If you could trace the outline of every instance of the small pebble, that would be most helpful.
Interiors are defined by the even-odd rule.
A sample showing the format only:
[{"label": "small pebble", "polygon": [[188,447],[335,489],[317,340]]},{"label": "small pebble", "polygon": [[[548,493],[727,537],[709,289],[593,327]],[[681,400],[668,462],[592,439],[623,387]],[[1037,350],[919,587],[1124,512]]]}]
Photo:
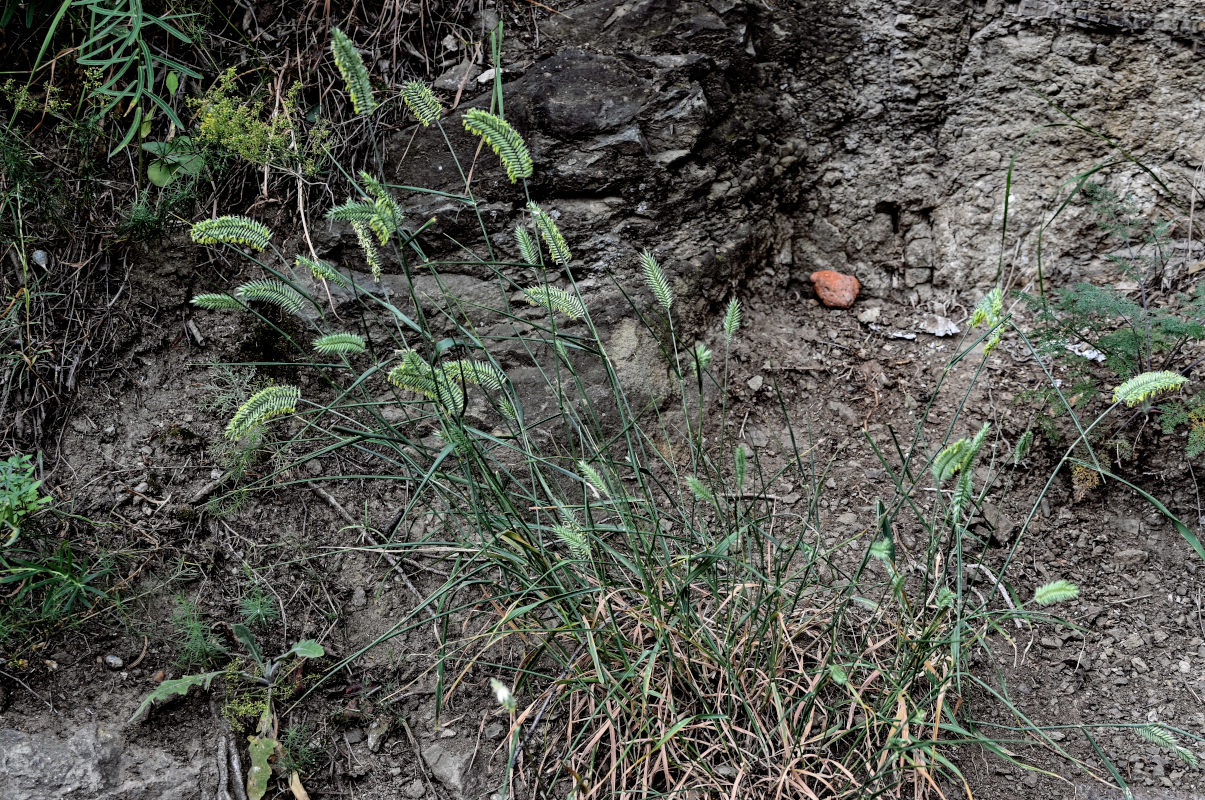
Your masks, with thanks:
[{"label": "small pebble", "polygon": [[113,654],[106,654],[103,659],[105,666],[112,670],[120,670],[124,665],[124,661],[119,657]]},{"label": "small pebble", "polygon": [[404,796],[413,800],[426,796],[426,788],[422,781],[416,778],[409,782],[401,791]]}]

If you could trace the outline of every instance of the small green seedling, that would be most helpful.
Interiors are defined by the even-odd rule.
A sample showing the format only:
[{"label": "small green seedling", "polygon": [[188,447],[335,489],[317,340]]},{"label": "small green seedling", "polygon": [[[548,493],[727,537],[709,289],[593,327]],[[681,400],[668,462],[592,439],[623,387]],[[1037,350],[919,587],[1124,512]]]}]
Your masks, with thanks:
[{"label": "small green seedling", "polygon": [[34,480],[34,467],[29,455],[15,455],[4,461],[0,461],[0,537],[4,541],[0,546],[8,547],[16,540],[27,520],[51,503],[53,499],[40,493],[41,481]]}]

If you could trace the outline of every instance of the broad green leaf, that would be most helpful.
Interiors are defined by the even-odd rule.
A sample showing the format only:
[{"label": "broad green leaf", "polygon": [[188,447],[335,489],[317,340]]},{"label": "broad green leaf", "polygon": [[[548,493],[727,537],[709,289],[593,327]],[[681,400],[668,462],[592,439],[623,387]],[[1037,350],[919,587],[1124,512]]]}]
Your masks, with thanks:
[{"label": "broad green leaf", "polygon": [[162,188],[167,186],[175,180],[180,167],[162,160],[157,160],[148,165],[147,176],[151,183],[156,186]]},{"label": "broad green leaf", "polygon": [[146,716],[154,703],[166,700],[174,696],[185,696],[192,687],[198,685],[207,690],[217,676],[224,674],[223,670],[195,675],[190,675],[177,679],[163,681],[139,706],[130,719],[130,723],[138,722]]},{"label": "broad green leaf", "polygon": [[165,82],[166,87],[171,96],[175,95],[179,87],[179,76],[177,72],[173,70],[168,73]]},{"label": "broad green leaf", "polygon": [[322,658],[325,654],[324,648],[317,642],[313,640],[301,640],[294,644],[285,655],[295,655],[302,658]]}]

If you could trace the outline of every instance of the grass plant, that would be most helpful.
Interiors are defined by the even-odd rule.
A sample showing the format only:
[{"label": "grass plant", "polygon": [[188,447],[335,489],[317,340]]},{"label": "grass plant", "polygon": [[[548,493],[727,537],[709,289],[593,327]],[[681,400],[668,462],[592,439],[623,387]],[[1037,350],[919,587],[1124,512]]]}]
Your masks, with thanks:
[{"label": "grass plant", "polygon": [[[677,796],[689,790],[730,797],[862,797],[902,791],[935,796],[963,779],[952,755],[959,746],[982,745],[1009,759],[1011,741],[1051,741],[1030,726],[1009,740],[984,735],[964,712],[960,697],[978,683],[968,662],[1009,619],[1047,620],[1043,605],[1076,596],[1066,580],[1035,588],[1030,603],[1000,603],[968,589],[966,575],[986,545],[968,534],[970,521],[995,481],[974,482],[981,457],[994,475],[1002,468],[988,424],[963,439],[965,395],[934,448],[921,433],[882,457],[896,486],[866,529],[835,538],[826,530],[819,506],[825,474],[810,437],[790,427],[785,464],[772,468],[733,436],[728,417],[729,357],[740,335],[741,304],[732,300],[714,337],[723,341],[722,357],[679,340],[672,285],[665,269],[648,250],[633,259],[644,289],[617,278],[616,291],[632,303],[632,314],[669,333],[665,346],[676,402],[635,405],[571,270],[572,248],[556,217],[525,198],[534,166],[520,135],[505,120],[497,90],[490,110],[469,110],[464,126],[492,148],[508,178],[523,188],[527,217],[516,230],[513,259],[496,250],[470,182],[457,192],[438,191],[478,217],[483,251],[438,237],[437,220],[410,225],[393,188],[361,173],[362,196],[336,208],[331,217],[359,228],[366,270],[361,273],[277,251],[271,231],[250,220],[230,216],[197,223],[193,239],[247,255],[265,275],[233,291],[202,294],[195,303],[214,313],[248,313],[274,326],[268,307],[299,318],[305,335],[275,328],[318,381],[314,391],[284,385],[250,399],[233,416],[228,432],[236,438],[269,425],[325,454],[345,452],[378,465],[377,478],[406,483],[410,498],[385,536],[422,517],[427,536],[386,545],[398,555],[447,560],[451,574],[370,648],[433,622],[438,633],[437,707],[485,674],[512,722],[501,793],[526,786],[573,797]],[[434,306],[415,301],[415,271],[435,277],[453,265],[486,274],[499,288],[492,315],[508,332],[485,336],[450,294]],[[408,84],[402,98],[421,123],[448,139],[440,101],[425,87]],[[354,49],[338,49],[358,113],[369,117],[378,106]],[[788,515],[776,507],[772,486],[784,477],[809,488],[804,511]],[[401,297],[384,289],[385,255],[400,273]],[[337,319],[325,299],[329,289],[356,310]],[[709,386],[720,399],[718,417],[703,418]],[[980,358],[975,341],[955,359]],[[462,179],[467,174],[449,143],[449,156]],[[533,267],[537,282],[520,282]]]}]

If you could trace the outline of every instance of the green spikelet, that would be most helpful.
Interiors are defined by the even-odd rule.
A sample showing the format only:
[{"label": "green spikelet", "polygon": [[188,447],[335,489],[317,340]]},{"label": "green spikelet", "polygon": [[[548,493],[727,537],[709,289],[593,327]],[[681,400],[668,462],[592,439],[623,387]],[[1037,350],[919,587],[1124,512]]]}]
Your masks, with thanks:
[{"label": "green spikelet", "polygon": [[848,682],[848,674],[844,668],[838,664],[830,664],[828,668],[829,677],[838,685],[845,686]]},{"label": "green spikelet", "polygon": [[267,387],[254,394],[236,412],[228,424],[225,433],[229,439],[237,440],[274,417],[295,413],[297,405],[300,400],[300,390],[294,386],[282,385]]},{"label": "green spikelet", "polygon": [[1141,374],[1130,379],[1115,388],[1113,396],[1113,402],[1123,402],[1127,405],[1132,407],[1156,395],[1181,388],[1187,379],[1179,373],[1170,371],[1155,371]]},{"label": "green spikelet", "polygon": [[704,374],[710,366],[713,356],[713,351],[701,342],[697,342],[694,348],[691,352],[691,356],[688,363],[690,373],[694,375]]},{"label": "green spikelet", "polygon": [[323,354],[355,354],[362,353],[366,348],[365,341],[361,336],[351,333],[334,333],[320,337],[314,341],[314,349]]},{"label": "green spikelet", "polygon": [[893,537],[888,536],[880,536],[871,545],[869,549],[870,556],[886,564],[894,564],[895,548]]},{"label": "green spikelet", "polygon": [[518,419],[518,414],[514,404],[510,398],[506,397],[501,397],[498,402],[498,412],[508,419],[514,420]]},{"label": "green spikelet", "polygon": [[564,265],[570,262],[572,257],[568,245],[552,217],[541,209],[534,202],[528,202],[528,209],[554,263]]},{"label": "green spikelet", "polygon": [[449,380],[463,384],[474,384],[493,391],[501,390],[506,379],[505,374],[489,363],[470,360],[465,359],[447,362],[441,368]]},{"label": "green spikelet", "polygon": [[669,312],[674,300],[673,294],[662,268],[649,250],[645,249],[640,255],[640,263],[648,286],[659,304],[665,311]]},{"label": "green spikelet", "polygon": [[530,305],[542,307],[550,312],[558,312],[574,320],[579,320],[585,317],[586,309],[580,298],[564,291],[550,286],[537,286],[522,290],[526,300]]},{"label": "green spikelet", "polygon": [[473,449],[473,443],[467,431],[463,427],[450,423],[443,426],[436,435],[446,443],[453,445],[456,452],[462,455],[468,455],[472,453]]},{"label": "green spikelet", "polygon": [[379,252],[373,240],[367,223],[353,222],[352,226],[358,241],[365,255],[365,259],[370,268],[374,281],[380,282],[382,267]]},{"label": "green spikelet", "polygon": [[741,308],[739,302],[736,298],[732,298],[728,304],[726,310],[723,323],[723,330],[726,343],[730,346],[736,335],[739,329],[741,321]]},{"label": "green spikelet", "polygon": [[242,216],[224,216],[195,223],[190,230],[190,236],[195,243],[208,245],[217,244],[235,244],[245,246],[257,252],[265,250],[269,246],[272,232],[263,224]]},{"label": "green spikelet", "polygon": [[324,261],[311,259],[299,255],[294,258],[297,268],[309,269],[316,279],[329,281],[345,288],[350,288],[351,284],[350,280],[337,271],[332,265]]},{"label": "green spikelet", "polygon": [[606,483],[601,474],[594,466],[583,460],[578,460],[577,465],[578,469],[581,476],[588,486],[592,488],[597,496],[604,497],[610,496]]},{"label": "green spikelet", "polygon": [[1060,579],[1040,586],[1034,592],[1033,601],[1040,605],[1044,606],[1077,598],[1080,591],[1076,585],[1064,579]]},{"label": "green spikelet", "polygon": [[1014,465],[1019,464],[1021,460],[1025,457],[1033,443],[1034,437],[1034,431],[1030,428],[1020,437],[1014,450],[1012,461]]},{"label": "green spikelet", "polygon": [[939,485],[952,476],[961,468],[962,458],[969,446],[969,439],[960,439],[940,451],[934,460],[931,468],[935,479]]},{"label": "green spikelet", "polygon": [[737,488],[738,491],[743,490],[747,474],[747,454],[744,446],[738,445],[734,451],[734,466]]},{"label": "green spikelet", "polygon": [[335,27],[332,31],[332,51],[336,65],[344,81],[356,115],[370,115],[377,108],[366,67],[360,54],[351,41],[341,30]]},{"label": "green spikelet", "polygon": [[386,244],[390,236],[401,228],[403,215],[401,207],[384,186],[376,178],[364,171],[360,171],[359,176],[369,195],[373,197],[372,207],[373,211],[372,216],[366,220],[369,225],[377,235],[382,245]]},{"label": "green spikelet", "polygon": [[697,477],[692,475],[686,478],[687,485],[693,495],[698,499],[714,506],[716,502],[714,494],[708,486]]},{"label": "green spikelet", "polygon": [[1157,724],[1147,724],[1136,729],[1137,734],[1142,738],[1156,745],[1170,750],[1177,747],[1178,741],[1174,735],[1162,726]]},{"label": "green spikelet", "polygon": [[393,234],[401,229],[402,223],[402,213],[400,205],[388,194],[384,194],[376,199],[374,205],[377,212],[369,224],[377,235],[381,245],[385,245]]},{"label": "green spikelet", "polygon": [[931,468],[935,479],[939,486],[955,474],[969,467],[981,448],[991,427],[990,423],[985,423],[972,439],[961,439],[944,448],[935,458]]},{"label": "green spikelet", "polygon": [[562,507],[561,511],[563,523],[553,526],[553,530],[575,559],[581,561],[588,561],[591,557],[591,550],[588,536],[578,520],[570,511]]},{"label": "green spikelet", "polygon": [[1163,726],[1157,723],[1142,726],[1136,729],[1136,733],[1145,740],[1172,752],[1185,763],[1191,766],[1195,766],[1199,763],[1196,754],[1180,745],[1177,737]]},{"label": "green spikelet", "polygon": [[1003,334],[1003,328],[1000,324],[1003,320],[1003,293],[999,287],[995,287],[984,296],[977,305],[971,317],[971,325],[976,328],[983,324],[996,329],[985,341],[984,346],[984,355],[989,354],[999,343]]},{"label": "green spikelet", "polygon": [[409,81],[402,86],[402,100],[410,111],[424,127],[428,127],[439,119],[444,110],[433,92],[426,84],[416,81]]},{"label": "green spikelet", "polygon": [[970,506],[973,498],[972,472],[968,470],[960,474],[952,499],[952,517],[956,523],[962,520]]},{"label": "green spikelet", "polygon": [[248,282],[237,288],[239,298],[245,302],[260,301],[275,305],[289,313],[300,314],[305,306],[305,298],[293,288],[276,279],[261,279]]},{"label": "green spikelet", "polygon": [[985,423],[972,439],[969,451],[965,457],[962,467],[964,469],[968,467],[973,459],[977,456],[984,443],[991,428],[991,423]]},{"label": "green spikelet", "polygon": [[435,369],[428,364],[413,349],[403,352],[401,362],[390,371],[387,379],[396,386],[422,395],[437,402],[446,413],[458,414],[464,409],[464,394],[458,383],[451,380],[442,369]]},{"label": "green spikelet", "polygon": [[515,234],[516,241],[518,245],[521,257],[526,263],[533,265],[540,265],[541,259],[538,244],[526,228],[520,225],[516,227]]},{"label": "green spikelet", "polygon": [[508,176],[512,182],[531,177],[533,173],[533,163],[527,146],[520,135],[504,119],[479,109],[471,109],[464,115],[464,127],[470,132],[483,138],[499,157],[506,169]]},{"label": "green spikelet", "polygon": [[236,298],[224,293],[208,293],[195,296],[191,301],[193,305],[206,310],[241,310],[246,307]]},{"label": "green spikelet", "polygon": [[1186,764],[1193,767],[1197,767],[1199,763],[1199,759],[1195,753],[1182,746],[1176,746],[1173,750],[1177,756],[1179,758]]},{"label": "green spikelet", "polygon": [[1000,287],[995,287],[981,299],[972,313],[971,322],[972,327],[978,327],[985,324],[990,326],[1001,322],[1003,310],[1003,296]]}]

